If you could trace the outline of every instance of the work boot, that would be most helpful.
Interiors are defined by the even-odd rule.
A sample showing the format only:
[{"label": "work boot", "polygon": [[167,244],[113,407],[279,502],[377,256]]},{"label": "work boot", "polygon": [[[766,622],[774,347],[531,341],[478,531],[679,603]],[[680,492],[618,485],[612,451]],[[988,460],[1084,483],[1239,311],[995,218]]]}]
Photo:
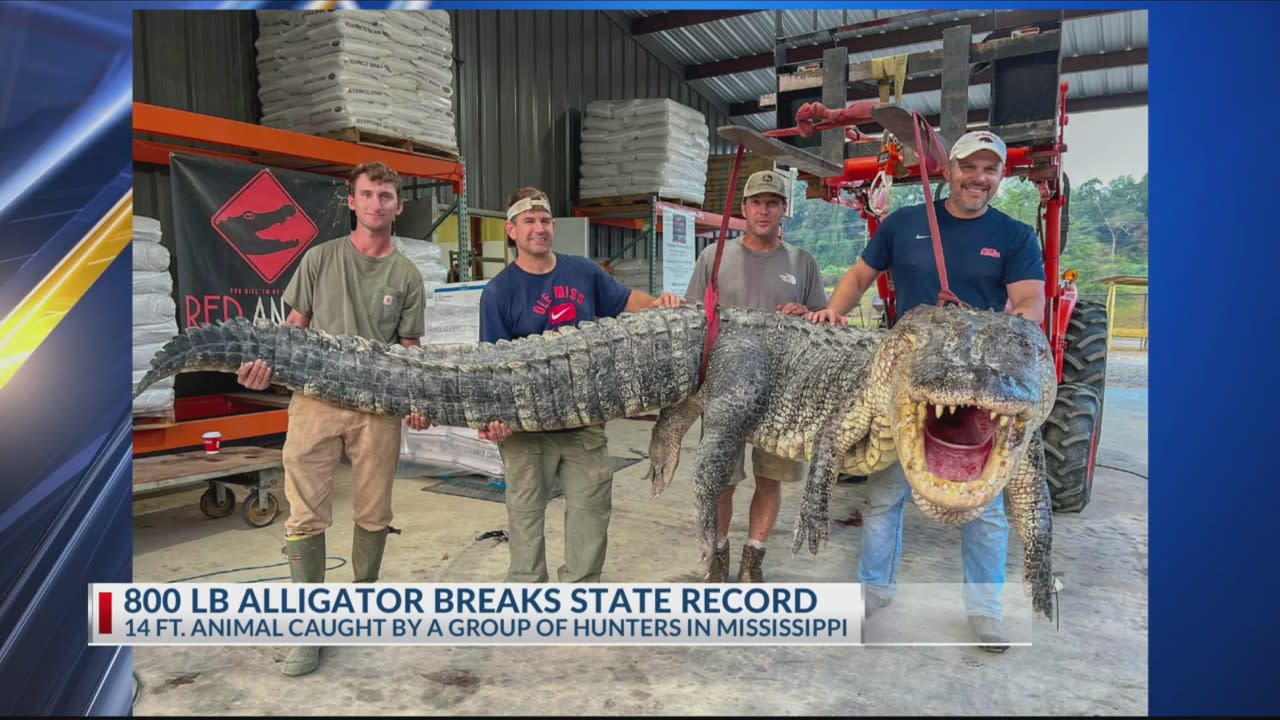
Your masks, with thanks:
[{"label": "work boot", "polygon": [[747,544],[743,548],[738,577],[738,582],[760,583],[764,582],[761,565],[766,551],[764,547],[757,547]]},{"label": "work boot", "polygon": [[979,649],[994,653],[1002,653],[1007,650],[1009,641],[1007,633],[1000,619],[987,616],[971,615],[968,619],[968,624],[975,638],[980,644]]},{"label": "work boot", "polygon": [[354,530],[353,539],[352,562],[354,579],[354,583],[372,583],[378,579],[388,532],[387,528],[374,532],[368,531],[356,524]]},{"label": "work boot", "polygon": [[[323,583],[325,578],[325,568],[326,552],[325,537],[323,533],[318,535],[286,538],[291,579],[294,583]],[[286,658],[283,671],[286,676],[306,675],[318,667],[320,647],[293,647]]]},{"label": "work boot", "polygon": [[728,574],[730,566],[730,551],[727,539],[723,547],[717,546],[715,550],[708,570],[703,579],[704,582],[711,583],[722,583],[727,582]]}]

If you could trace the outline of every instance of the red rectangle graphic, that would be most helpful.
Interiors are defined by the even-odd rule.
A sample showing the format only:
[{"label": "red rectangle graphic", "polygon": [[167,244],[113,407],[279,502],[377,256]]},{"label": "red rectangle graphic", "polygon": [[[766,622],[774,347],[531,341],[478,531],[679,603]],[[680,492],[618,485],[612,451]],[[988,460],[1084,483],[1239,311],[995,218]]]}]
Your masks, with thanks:
[{"label": "red rectangle graphic", "polygon": [[108,592],[101,592],[98,596],[98,630],[99,634],[109,635],[112,631],[112,593]]}]

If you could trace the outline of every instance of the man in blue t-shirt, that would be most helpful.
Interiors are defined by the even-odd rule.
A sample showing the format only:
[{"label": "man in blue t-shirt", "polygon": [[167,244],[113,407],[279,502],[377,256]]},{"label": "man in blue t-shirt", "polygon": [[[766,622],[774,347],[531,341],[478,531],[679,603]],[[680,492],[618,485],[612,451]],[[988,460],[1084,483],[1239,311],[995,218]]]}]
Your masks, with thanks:
[{"label": "man in blue t-shirt", "polygon": [[[505,474],[510,560],[506,582],[546,582],[548,578],[545,557],[544,521],[546,508],[557,473],[566,502],[564,564],[557,569],[559,582],[599,582],[606,552],[613,476],[603,424],[567,430],[513,434],[502,422],[494,421],[479,437],[499,443]],[[526,187],[516,191],[508,200],[506,232],[517,248],[516,259],[487,283],[480,300],[480,341],[512,340],[583,321],[656,307],[678,307],[681,296],[663,292],[658,299],[623,285],[588,258],[556,254],[551,250],[554,226],[548,198],[541,190]]]},{"label": "man in blue t-shirt", "polygon": [[[944,175],[950,190],[947,198],[934,203],[950,290],[960,299],[976,308],[1020,315],[1038,324],[1043,322],[1045,282],[1042,255],[1034,229],[989,206],[1003,178],[1007,151],[1004,142],[992,132],[978,131],[965,134],[953,146]],[[842,323],[883,271],[891,271],[897,298],[897,318],[921,304],[936,305],[941,288],[926,207],[920,204],[895,211],[884,220],[856,263],[842,277],[824,310],[804,314],[813,322]],[[962,526],[963,598],[971,629],[984,649],[1002,653],[1009,641],[1001,620],[1000,592],[1003,585],[1008,543],[1008,527],[1001,494],[974,520]],[[867,587],[867,613],[889,604],[896,590],[895,576],[902,549],[902,518],[909,487],[901,466],[897,463],[868,477],[868,511],[863,524],[863,542],[858,565],[858,580]]]}]

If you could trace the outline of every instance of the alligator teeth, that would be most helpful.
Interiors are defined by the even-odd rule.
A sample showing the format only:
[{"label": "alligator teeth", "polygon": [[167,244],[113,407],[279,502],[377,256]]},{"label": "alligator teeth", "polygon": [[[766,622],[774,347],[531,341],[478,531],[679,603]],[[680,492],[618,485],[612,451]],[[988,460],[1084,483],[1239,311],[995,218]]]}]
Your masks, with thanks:
[{"label": "alligator teeth", "polygon": [[948,405],[947,408],[947,412],[952,415],[956,415],[956,406],[954,405]]},{"label": "alligator teeth", "polygon": [[1002,415],[1000,417],[999,423],[1001,427],[1007,426],[1009,421],[1009,417]]},{"label": "alligator teeth", "polygon": [[990,418],[991,420],[995,420],[998,414],[994,411],[990,411]]},{"label": "alligator teeth", "polygon": [[939,419],[942,417],[944,410],[942,406],[936,404],[935,409],[936,413],[936,417]]}]

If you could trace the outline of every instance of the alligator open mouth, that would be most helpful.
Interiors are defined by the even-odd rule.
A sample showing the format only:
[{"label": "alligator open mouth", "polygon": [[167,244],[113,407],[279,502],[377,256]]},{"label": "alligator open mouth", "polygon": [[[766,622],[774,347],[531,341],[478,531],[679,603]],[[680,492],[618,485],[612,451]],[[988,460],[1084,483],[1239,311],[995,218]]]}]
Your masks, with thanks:
[{"label": "alligator open mouth", "polygon": [[996,409],[971,405],[941,404],[922,399],[900,404],[899,427],[906,431],[899,445],[899,456],[918,490],[929,496],[928,487],[952,501],[964,496],[973,501],[992,496],[1003,486],[1009,475],[1011,453],[1024,436],[1025,421],[1020,418],[1020,413],[1009,408]]}]

